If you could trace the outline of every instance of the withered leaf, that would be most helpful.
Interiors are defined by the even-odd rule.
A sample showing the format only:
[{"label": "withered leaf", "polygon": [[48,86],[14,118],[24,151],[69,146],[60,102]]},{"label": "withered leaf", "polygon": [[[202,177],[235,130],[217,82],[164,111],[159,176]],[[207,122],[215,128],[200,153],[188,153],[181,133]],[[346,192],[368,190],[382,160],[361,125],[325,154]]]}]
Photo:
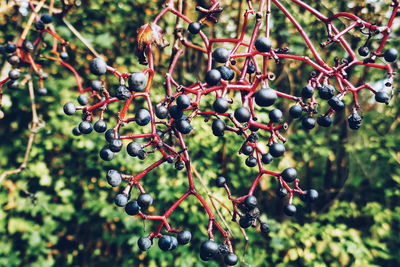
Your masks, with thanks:
[{"label": "withered leaf", "polygon": [[154,44],[158,46],[159,48],[163,48],[169,45],[168,40],[167,42],[164,38],[164,33],[163,29],[159,26],[153,23],[147,23],[139,28],[137,32],[137,55],[140,63],[145,65],[146,63],[147,65],[146,55],[145,51],[148,46],[149,45]]}]

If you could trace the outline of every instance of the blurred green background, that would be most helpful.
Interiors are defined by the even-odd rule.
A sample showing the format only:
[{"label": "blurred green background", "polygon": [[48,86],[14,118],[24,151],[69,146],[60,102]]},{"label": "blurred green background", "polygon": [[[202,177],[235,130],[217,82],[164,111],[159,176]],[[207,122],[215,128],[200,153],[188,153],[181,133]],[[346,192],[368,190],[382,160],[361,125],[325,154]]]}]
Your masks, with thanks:
[{"label": "blurred green background", "polygon": [[[106,169],[113,168],[127,172],[137,172],[149,165],[156,156],[151,156],[142,162],[122,152],[111,162],[100,161],[98,151],[106,144],[103,135],[94,133],[76,138],[70,131],[80,122],[80,116],[66,117],[62,110],[63,104],[70,101],[76,102],[77,90],[73,76],[65,69],[43,58],[42,63],[49,75],[46,85],[50,94],[36,99],[39,116],[47,123],[36,136],[27,170],[1,181],[0,193],[0,266],[168,266],[219,266],[223,261],[202,262],[198,255],[199,243],[207,239],[207,219],[200,205],[191,198],[182,204],[171,218],[171,226],[192,231],[194,245],[181,247],[172,252],[164,253],[155,244],[148,253],[140,252],[136,245],[138,238],[149,233],[154,225],[128,216],[113,204],[113,198],[119,190],[110,188],[105,179]],[[332,127],[328,129],[318,127],[308,133],[301,129],[298,121],[291,121],[287,114],[290,101],[279,101],[275,106],[284,110],[290,129],[283,135],[288,137],[287,152],[283,159],[274,161],[270,169],[278,171],[293,165],[298,170],[302,188],[316,188],[320,193],[320,199],[313,205],[304,204],[296,197],[294,202],[300,210],[295,218],[284,217],[282,207],[286,200],[280,200],[276,195],[277,184],[272,177],[265,177],[256,192],[263,213],[262,218],[270,224],[272,232],[266,239],[255,229],[246,230],[247,244],[238,226],[229,222],[234,235],[232,241],[243,266],[400,266],[400,186],[400,153],[399,102],[396,89],[389,105],[376,104],[372,94],[365,92],[361,94],[363,122],[362,128],[356,132],[347,128],[346,119],[351,107],[351,98],[345,98],[347,113],[336,116]],[[97,50],[104,55],[109,65],[118,66],[119,70],[132,72],[142,70],[135,56],[135,40],[137,28],[153,19],[162,8],[162,1],[96,1],[84,0],[75,2],[76,6],[65,16]],[[187,137],[190,154],[194,165],[215,196],[230,206],[229,202],[221,189],[215,187],[213,181],[219,173],[226,176],[235,196],[244,195],[256,173],[244,164],[245,158],[237,154],[242,139],[234,134],[227,134],[219,140],[211,134],[211,122],[205,123],[199,118],[194,123],[196,131]],[[29,133],[28,124],[31,119],[30,103],[26,87],[11,91],[5,88],[3,103],[4,118],[0,122],[0,172],[16,168],[22,162]],[[143,179],[144,186],[154,197],[154,213],[161,213],[188,188],[185,174],[174,169],[172,165],[164,165]],[[329,1],[325,0],[311,5],[327,15],[340,11],[351,11],[368,21],[380,24],[387,19],[389,1]],[[271,68],[278,78],[270,86],[281,91],[298,95],[312,69],[303,63],[288,61]],[[293,54],[308,55],[304,42],[281,13],[273,6],[273,27],[271,33],[275,47],[289,46]],[[210,37],[235,37],[242,14],[238,10],[246,7],[246,1],[227,1],[222,1],[224,9],[218,24],[206,26],[204,30]],[[93,79],[88,70],[88,62],[93,56],[69,30],[57,16],[54,24],[58,33],[71,42],[70,61],[87,80]],[[179,66],[175,77],[184,84],[204,79],[204,57],[196,51],[185,50],[185,63]],[[19,14],[17,8],[11,8],[0,14],[0,43],[17,39],[27,20]],[[154,105],[163,97],[163,77],[171,51],[169,47],[156,53],[156,75],[154,87]],[[379,90],[387,75],[379,70],[356,68],[351,73],[351,81],[357,84],[368,80]],[[325,27],[309,16],[297,17],[317,45],[326,39]],[[335,43],[323,50],[324,57],[331,65],[335,56],[344,57],[344,51]],[[158,24],[166,30],[166,40],[173,42],[174,16],[168,15]],[[197,4],[207,6],[207,1],[185,1],[184,13],[195,21],[198,17],[193,7]],[[352,32],[345,36],[355,50],[367,39],[358,32]],[[119,107],[115,105],[106,112],[109,125],[113,124]],[[387,47],[399,47],[399,31],[397,26]],[[281,2],[297,15],[305,13],[287,1]],[[110,87],[118,85],[118,80],[108,75],[107,82]],[[196,178],[197,190],[206,198],[206,192]],[[228,211],[217,205],[218,209],[229,219]],[[260,132],[261,142],[266,142],[268,135]],[[199,37],[187,36],[195,42],[200,43]],[[343,29],[346,25],[338,20],[336,25]],[[370,44],[376,48],[378,35]],[[43,48],[43,54],[50,54],[49,48]],[[261,120],[267,111],[259,110]],[[326,103],[322,103],[321,111],[326,110]],[[396,76],[395,89],[400,80]],[[34,38],[34,31],[27,37]],[[57,0],[56,7],[62,7]],[[252,18],[250,28],[255,24]],[[131,132],[137,130],[129,126]]]}]

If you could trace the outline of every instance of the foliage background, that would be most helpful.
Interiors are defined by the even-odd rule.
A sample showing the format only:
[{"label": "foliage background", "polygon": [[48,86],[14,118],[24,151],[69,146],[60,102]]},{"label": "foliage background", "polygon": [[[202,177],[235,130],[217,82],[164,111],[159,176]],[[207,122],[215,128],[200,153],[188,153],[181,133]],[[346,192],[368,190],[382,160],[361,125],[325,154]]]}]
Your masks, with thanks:
[{"label": "foliage background", "polygon": [[[185,202],[174,215],[173,222],[176,226],[184,226],[194,233],[193,246],[180,247],[171,253],[162,253],[156,245],[147,253],[140,252],[136,245],[137,238],[148,233],[152,225],[128,216],[113,204],[113,198],[117,192],[112,190],[105,181],[105,169],[113,168],[135,172],[144,168],[152,159],[142,163],[121,153],[110,164],[99,160],[98,152],[105,143],[102,135],[75,137],[71,134],[72,128],[79,123],[79,115],[69,119],[62,113],[62,104],[77,98],[74,80],[68,71],[50,62],[43,61],[51,77],[45,82],[50,95],[37,99],[39,115],[46,121],[46,127],[38,133],[28,167],[24,172],[7,178],[0,187],[0,266],[105,266],[173,266],[218,266],[222,261],[204,263],[198,259],[198,244],[206,238],[207,219],[200,206],[192,202]],[[389,106],[375,104],[372,95],[367,93],[362,96],[364,123],[360,131],[354,132],[346,128],[346,116],[337,116],[333,126],[328,129],[317,128],[308,133],[300,129],[298,122],[290,121],[291,126],[287,133],[289,151],[283,160],[274,162],[271,168],[279,170],[289,166],[297,166],[304,188],[313,187],[320,191],[320,200],[314,206],[304,205],[298,198],[294,201],[300,208],[299,215],[294,218],[283,217],[281,210],[283,203],[275,194],[276,182],[267,176],[256,193],[264,215],[273,230],[267,239],[254,230],[247,230],[248,247],[237,226],[232,223],[234,246],[247,266],[398,266],[400,262],[400,206],[400,156],[399,103],[396,90]],[[108,64],[118,66],[123,71],[137,71],[144,68],[137,63],[134,53],[134,40],[137,28],[152,19],[161,8],[162,1],[97,1],[83,0],[67,15],[67,19],[106,57]],[[210,135],[210,124],[199,120],[195,124],[197,131],[189,140],[189,148],[195,167],[208,183],[216,197],[224,199],[223,192],[213,186],[213,180],[220,172],[228,177],[236,195],[244,194],[255,172],[244,166],[244,159],[236,154],[240,143],[239,137],[231,134],[220,140]],[[12,91],[5,89],[4,104],[5,118],[0,121],[0,171],[16,168],[23,159],[31,116],[27,87]],[[163,166],[145,178],[145,185],[156,199],[154,209],[161,212],[186,189],[186,179],[171,166]],[[378,23],[385,19],[388,1],[352,1],[320,1],[313,5],[327,15],[340,10],[350,10],[370,21]],[[272,86],[292,93],[299,91],[311,69],[300,63],[286,62],[273,70],[279,78]],[[297,54],[307,54],[303,41],[281,14],[273,11],[274,17],[272,36],[277,47],[287,45]],[[208,25],[206,31],[213,36],[235,36],[239,15],[237,9],[246,2],[225,0],[225,10],[218,25]],[[88,71],[89,52],[71,33],[58,17],[55,22],[57,31],[71,43],[70,59],[82,74],[92,78]],[[12,40],[20,34],[26,21],[14,8],[0,15],[0,42]],[[202,57],[192,51],[186,51],[187,64],[180,67],[177,74],[184,83],[201,79],[202,64],[197,64]],[[299,16],[299,20],[317,44],[326,38],[324,28],[309,16]],[[352,75],[355,81],[367,79],[381,84],[385,73],[356,69]],[[169,16],[159,24],[167,30],[167,39],[172,43],[174,18]],[[365,38],[353,31],[347,38],[355,49],[361,46]],[[185,12],[192,20],[197,18],[193,10],[195,1],[185,1]],[[333,45],[326,50],[328,57],[343,56],[343,52]],[[157,62],[166,62],[170,52],[169,48],[157,55]],[[398,27],[388,46],[399,47]],[[158,74],[154,90],[162,92],[162,76]],[[281,102],[276,105],[287,111],[288,102]],[[118,81],[108,76],[108,84],[116,85]],[[27,196],[26,191],[35,194],[36,202]],[[161,74],[168,64],[160,64],[158,69]],[[296,7],[288,7],[296,13],[302,13]],[[205,196],[205,190],[198,184],[199,191]],[[287,7],[290,1],[283,1]]]}]

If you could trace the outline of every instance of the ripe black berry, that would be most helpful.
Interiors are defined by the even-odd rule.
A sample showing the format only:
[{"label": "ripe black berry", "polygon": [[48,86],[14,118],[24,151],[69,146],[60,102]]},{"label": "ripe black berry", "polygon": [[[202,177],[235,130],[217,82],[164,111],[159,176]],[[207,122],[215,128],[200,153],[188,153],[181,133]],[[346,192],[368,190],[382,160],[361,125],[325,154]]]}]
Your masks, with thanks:
[{"label": "ripe black berry", "polygon": [[335,91],[334,87],[331,85],[324,85],[319,87],[318,86],[318,91],[319,95],[322,99],[327,100],[331,99],[334,95]]},{"label": "ripe black berry", "polygon": [[266,52],[270,51],[271,47],[272,47],[272,43],[270,39],[266,37],[260,37],[255,41],[255,45],[256,49],[260,52]]},{"label": "ripe black berry", "polygon": [[287,189],[283,187],[279,187],[277,194],[278,196],[282,198],[286,197],[288,193]]},{"label": "ripe black berry", "polygon": [[158,245],[161,250],[166,251],[171,250],[172,246],[172,241],[171,236],[165,235],[160,238],[159,237]]},{"label": "ripe black berry", "polygon": [[215,181],[216,186],[219,187],[224,187],[226,183],[226,178],[222,176],[219,176]]},{"label": "ripe black berry", "polygon": [[297,177],[297,171],[293,168],[288,168],[284,170],[281,174],[281,176],[284,181],[289,183],[294,181]]},{"label": "ripe black berry", "polygon": [[130,156],[135,157],[139,155],[139,151],[143,149],[141,148],[140,144],[139,144],[135,142],[130,142],[127,146],[127,152]]},{"label": "ripe black berry", "polygon": [[78,127],[74,127],[76,128],[73,128],[72,132],[74,136],[80,136],[81,134],[81,132],[80,132]]},{"label": "ripe black berry", "polygon": [[63,106],[63,110],[66,115],[72,115],[76,112],[76,108],[74,104],[72,103],[67,103]]},{"label": "ripe black berry", "polygon": [[77,100],[80,105],[86,105],[88,102],[88,97],[86,95],[82,94],[83,95],[79,95],[77,99]]},{"label": "ripe black berry", "polygon": [[105,132],[107,128],[107,125],[105,121],[103,120],[98,120],[94,125],[94,130],[99,133]]},{"label": "ripe black berry", "polygon": [[218,98],[214,101],[213,106],[214,110],[218,113],[224,113],[228,110],[229,106],[229,105],[228,101],[224,98]]},{"label": "ripe black berry", "polygon": [[118,86],[115,92],[115,96],[119,99],[122,100],[126,100],[130,98],[131,98],[132,94],[130,90],[124,85],[119,85],[121,86]]},{"label": "ripe black berry", "polygon": [[45,28],[45,24],[41,21],[38,21],[34,23],[35,28],[39,31],[44,29]]},{"label": "ripe black berry", "polygon": [[302,121],[302,125],[304,129],[309,130],[314,128],[315,126],[315,119],[314,119],[311,117],[304,117]]},{"label": "ripe black berry", "polygon": [[285,204],[283,211],[286,214],[284,215],[291,216],[295,215],[296,211],[297,211],[296,206],[295,206],[291,204],[287,204],[286,206]]},{"label": "ripe black berry", "polygon": [[184,95],[181,95],[177,98],[176,103],[177,101],[177,106],[183,110],[189,107],[191,103],[191,101],[189,97],[187,95],[183,94]]},{"label": "ripe black berry", "polygon": [[289,112],[290,116],[294,118],[298,118],[301,117],[302,113],[302,108],[298,105],[293,105],[289,110]]},{"label": "ripe black berry", "polygon": [[8,57],[7,60],[11,65],[15,66],[19,64],[20,62],[20,60],[18,56],[16,55],[12,55]]},{"label": "ripe black berry", "polygon": [[18,89],[19,85],[19,82],[16,80],[11,80],[7,82],[7,88],[14,90],[12,89]]},{"label": "ripe black berry", "polygon": [[338,97],[335,96],[333,97],[332,98],[328,100],[328,104],[336,111],[340,111],[344,109],[345,107],[345,105],[343,101],[338,98]]},{"label": "ripe black berry", "polygon": [[121,193],[122,194],[117,194],[117,195],[114,200],[115,204],[120,207],[124,207],[128,202],[128,195]]},{"label": "ripe black berry", "polygon": [[119,139],[113,139],[109,144],[109,148],[111,151],[116,153],[117,152],[121,151],[122,147],[122,145],[123,145],[121,140]]},{"label": "ripe black berry", "polygon": [[268,224],[266,223],[261,223],[260,225],[260,229],[262,233],[266,235],[270,232],[270,228]]},{"label": "ripe black berry", "polygon": [[136,72],[138,73],[133,73],[129,76],[128,81],[128,86],[131,91],[140,91],[138,92],[144,91],[147,85],[147,78],[145,74],[141,72]]},{"label": "ripe black berry", "polygon": [[393,62],[397,59],[398,53],[398,51],[396,49],[392,48],[389,49],[384,52],[384,59],[388,62]]},{"label": "ripe black berry", "polygon": [[201,24],[198,22],[194,22],[190,23],[188,27],[188,31],[193,34],[196,34],[200,32],[201,28]]},{"label": "ripe black berry", "polygon": [[143,251],[147,251],[149,248],[150,250],[150,248],[152,244],[152,240],[151,240],[147,237],[140,237],[138,240],[138,245],[139,249]]},{"label": "ripe black berry", "polygon": [[375,96],[375,100],[378,102],[388,104],[390,99],[389,95],[385,92],[383,91],[380,91],[376,92]]},{"label": "ripe black berry", "polygon": [[241,108],[236,109],[234,113],[234,116],[239,122],[244,123],[249,121],[251,116],[250,110],[244,107],[239,107]]},{"label": "ripe black berry", "polygon": [[247,228],[251,226],[253,222],[253,219],[249,216],[245,215],[245,216],[240,217],[239,222],[240,227],[243,228]]},{"label": "ripe black berry", "polygon": [[329,117],[321,115],[317,118],[317,122],[320,126],[325,127],[329,127],[332,123],[332,119]]},{"label": "ripe black berry", "polygon": [[256,70],[254,63],[251,61],[249,61],[247,71],[248,74],[253,74]]},{"label": "ripe black berry", "polygon": [[91,72],[96,75],[102,75],[106,73],[107,69],[107,65],[103,59],[99,57],[97,58],[95,58],[90,62],[89,67]]},{"label": "ripe black berry", "polygon": [[246,144],[242,146],[241,152],[245,155],[251,155],[253,153],[254,149],[251,145],[249,145]]},{"label": "ripe black berry", "polygon": [[122,178],[119,172],[115,170],[109,170],[107,173],[106,177],[107,181],[112,187],[116,187],[119,186],[122,180]]},{"label": "ripe black berry", "polygon": [[277,109],[274,109],[269,112],[269,116],[270,122],[276,123],[280,122],[283,116],[283,114],[281,110]]},{"label": "ripe black berry", "polygon": [[255,93],[254,95],[256,104],[262,107],[265,107],[273,105],[277,98],[277,94],[276,94],[275,90],[268,88],[263,88]]},{"label": "ripe black berry", "polygon": [[218,253],[218,249],[219,247],[217,243],[211,240],[207,240],[202,243],[200,247],[200,254],[210,259],[217,255]]},{"label": "ripe black berry", "polygon": [[230,81],[234,79],[235,75],[234,71],[228,67],[224,66],[220,66],[216,68],[221,74],[222,79],[228,81]]},{"label": "ripe black berry", "polygon": [[274,157],[278,157],[282,156],[285,152],[285,146],[283,144],[277,143],[275,143],[271,145],[269,149],[269,154]]},{"label": "ripe black berry", "polygon": [[140,109],[136,114],[135,118],[135,122],[140,126],[144,126],[148,124],[149,123],[151,118],[150,115],[149,111],[146,109]]},{"label": "ripe black berry", "polygon": [[303,195],[301,195],[301,199],[306,202],[313,202],[318,199],[318,191],[317,191],[314,189],[310,189],[305,191],[306,193]]},{"label": "ripe black berry", "polygon": [[5,52],[10,54],[15,52],[17,48],[15,44],[7,44],[5,47]]},{"label": "ripe black berry", "polygon": [[114,153],[107,147],[103,147],[105,148],[101,149],[99,154],[101,158],[102,159],[106,161],[111,161],[114,157]]},{"label": "ripe black berry", "polygon": [[37,93],[39,96],[43,96],[47,95],[47,88],[43,87],[41,87],[37,89]]},{"label": "ripe black berry", "polygon": [[96,91],[98,92],[102,92],[104,89],[102,85],[102,82],[98,80],[95,80],[91,81],[91,88]]},{"label": "ripe black berry", "polygon": [[163,105],[156,107],[155,112],[155,113],[157,117],[157,118],[161,119],[165,119],[168,115],[168,109],[164,106]]},{"label": "ripe black berry", "polygon": [[251,195],[250,195],[245,199],[244,203],[245,207],[249,210],[251,210],[255,208],[256,206],[257,208],[257,198],[255,196]]},{"label": "ripe black berry", "polygon": [[105,139],[108,141],[106,142],[110,142],[114,139],[117,138],[114,133],[114,130],[112,129],[110,129],[106,131],[105,134]]},{"label": "ripe black berry", "polygon": [[367,57],[369,55],[369,51],[370,52],[368,47],[367,46],[363,46],[359,48],[358,51],[359,55],[363,57]]},{"label": "ripe black berry", "polygon": [[131,201],[127,203],[125,207],[125,212],[129,215],[134,216],[132,215],[137,215],[141,208],[140,207],[137,202],[138,201]]},{"label": "ripe black berry", "polygon": [[226,49],[221,47],[216,49],[215,49],[212,54],[212,56],[215,61],[219,63],[226,63],[228,60],[230,56],[230,52]]},{"label": "ripe black berry", "polygon": [[70,57],[69,56],[67,52],[63,51],[60,53],[60,55],[61,59],[65,61],[66,60]]},{"label": "ripe black berry", "polygon": [[150,195],[146,193],[141,193],[143,194],[140,194],[137,200],[138,204],[142,209],[146,209],[147,208],[153,203],[153,199]]},{"label": "ripe black berry", "polygon": [[209,86],[213,86],[218,84],[222,78],[221,73],[216,69],[212,69],[206,73],[205,79],[207,83]]},{"label": "ripe black berry", "polygon": [[88,134],[92,132],[93,131],[93,127],[91,123],[87,121],[82,121],[79,125],[78,127],[81,133],[84,134]]},{"label": "ripe black berry", "polygon": [[255,167],[257,164],[257,159],[255,157],[251,156],[250,156],[246,159],[245,164],[249,167]]},{"label": "ripe black berry", "polygon": [[172,118],[176,119],[180,119],[183,115],[183,110],[176,105],[169,107],[169,112]]},{"label": "ripe black berry", "polygon": [[303,88],[301,92],[302,98],[306,98],[304,99],[311,98],[313,96],[314,92],[314,88],[312,86],[308,85],[304,87]]},{"label": "ripe black berry", "polygon": [[236,254],[232,253],[229,254],[224,257],[224,260],[225,264],[230,265],[228,266],[233,266],[237,264],[238,260],[238,258]]},{"label": "ripe black berry", "polygon": [[40,17],[40,22],[41,20],[44,24],[48,24],[51,23],[53,18],[52,15],[46,13],[44,14]]},{"label": "ripe black berry", "polygon": [[212,130],[214,135],[217,136],[222,136],[224,135],[224,131],[226,127],[226,126],[225,122],[220,119],[215,119],[212,124]]},{"label": "ripe black berry", "polygon": [[193,128],[192,127],[189,121],[185,119],[180,119],[175,121],[175,126],[179,132],[181,132],[183,134],[187,134],[191,132]]},{"label": "ripe black berry", "polygon": [[362,122],[362,117],[357,113],[352,113],[348,118],[348,123],[350,128],[354,130],[358,130],[361,126]]},{"label": "ripe black berry", "polygon": [[191,232],[186,230],[182,230],[184,231],[179,232],[177,236],[177,240],[180,245],[184,245],[188,244],[191,240],[192,236]]},{"label": "ripe black berry", "polygon": [[269,153],[265,154],[263,154],[261,159],[264,164],[268,164],[272,162],[273,158],[273,156]]},{"label": "ripe black berry", "polygon": [[20,71],[17,69],[13,69],[9,71],[8,75],[11,80],[15,80],[19,79],[20,75]]}]

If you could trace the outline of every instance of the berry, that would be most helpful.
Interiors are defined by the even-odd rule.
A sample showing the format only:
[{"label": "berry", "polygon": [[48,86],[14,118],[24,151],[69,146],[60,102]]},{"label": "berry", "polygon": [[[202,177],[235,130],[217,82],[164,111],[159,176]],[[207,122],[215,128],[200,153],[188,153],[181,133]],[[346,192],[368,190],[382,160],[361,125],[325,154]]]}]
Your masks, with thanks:
[{"label": "berry", "polygon": [[370,52],[368,47],[367,46],[363,46],[359,48],[358,51],[359,55],[363,57],[367,57],[368,56]]},{"label": "berry", "polygon": [[266,52],[270,51],[271,47],[272,47],[272,43],[270,39],[266,37],[260,37],[255,41],[255,45],[256,49],[260,52]]},{"label": "berry", "polygon": [[246,144],[242,146],[241,152],[245,155],[251,155],[253,153],[254,149],[251,145],[249,145]]},{"label": "berry", "polygon": [[211,240],[207,240],[202,243],[200,247],[200,254],[206,257],[207,258],[212,258],[218,254],[219,248],[218,244],[215,242]]},{"label": "berry", "polygon": [[234,116],[239,122],[244,123],[249,121],[251,116],[250,110],[244,107],[239,107],[241,108],[236,109],[234,113]]},{"label": "berry", "polygon": [[255,93],[254,95],[256,104],[262,107],[265,107],[273,105],[277,98],[277,94],[276,94],[275,90],[268,88],[263,88]]},{"label": "berry", "polygon": [[141,208],[140,207],[137,202],[138,201],[132,201],[128,202],[125,206],[125,212],[129,215],[134,216],[132,215],[137,215]]},{"label": "berry", "polygon": [[192,236],[191,232],[186,230],[182,230],[184,231],[179,232],[177,236],[177,240],[180,245],[184,245],[188,244],[191,240]]},{"label": "berry", "polygon": [[396,49],[392,48],[389,49],[384,52],[384,59],[388,62],[393,62],[397,59],[398,53],[398,51]]},{"label": "berry", "polygon": [[335,96],[333,97],[332,98],[328,100],[328,104],[336,111],[340,111],[344,109],[345,107],[345,106],[344,102],[339,99],[339,98]]},{"label": "berry", "polygon": [[19,85],[19,82],[16,80],[11,80],[7,82],[7,88],[12,89],[18,89]]},{"label": "berry", "polygon": [[281,110],[277,109],[274,109],[269,112],[269,116],[270,122],[276,123],[280,122],[283,116],[283,114]]},{"label": "berry", "polygon": [[172,246],[172,241],[171,236],[165,235],[160,238],[159,237],[158,245],[161,250],[166,251],[171,250]]},{"label": "berry", "polygon": [[229,105],[228,101],[224,98],[218,98],[214,101],[213,106],[214,110],[218,113],[224,113],[228,110],[229,106]]},{"label": "berry", "polygon": [[110,142],[117,137],[114,135],[114,130],[112,129],[110,129],[106,131],[105,134],[105,140],[106,138],[107,142]]},{"label": "berry", "polygon": [[17,48],[18,47],[14,44],[7,44],[4,49],[5,49],[5,52],[10,54],[15,52]]},{"label": "berry", "polygon": [[107,128],[107,125],[105,121],[103,120],[98,120],[94,125],[94,130],[99,133],[105,132]]},{"label": "berry", "polygon": [[212,56],[215,61],[219,63],[226,63],[228,60],[230,56],[230,52],[226,49],[221,47],[216,49],[215,49],[212,54]]},{"label": "berry", "polygon": [[248,74],[251,74],[255,72],[256,70],[254,63],[251,61],[249,61],[247,71]]},{"label": "berry", "polygon": [[246,159],[245,164],[249,167],[255,167],[257,164],[257,159],[255,157],[251,156],[250,156]]},{"label": "berry", "polygon": [[260,225],[260,229],[262,233],[266,235],[270,232],[270,228],[268,224],[266,223],[261,223]]},{"label": "berry", "polygon": [[193,128],[192,127],[189,121],[185,119],[180,119],[175,122],[175,126],[179,132],[181,132],[183,134],[187,134],[191,132]]},{"label": "berry", "polygon": [[181,170],[184,169],[185,165],[186,164],[182,161],[180,160],[175,163],[175,167],[177,170]]},{"label": "berry", "polygon": [[298,105],[294,105],[289,109],[289,113],[291,117],[296,118],[297,118],[301,117],[302,113],[302,108]]},{"label": "berry", "polygon": [[213,86],[218,84],[222,78],[222,76],[220,72],[216,69],[211,69],[211,70],[207,72],[205,78],[206,82],[209,86]]},{"label": "berry", "polygon": [[188,27],[188,31],[193,34],[196,34],[200,32],[201,28],[201,24],[198,22],[194,22],[190,23]]},{"label": "berry", "polygon": [[235,75],[234,71],[228,67],[224,66],[220,66],[216,68],[220,73],[223,80],[230,81],[234,79]]},{"label": "berry", "polygon": [[130,156],[135,157],[139,155],[140,150],[142,150],[141,146],[139,146],[141,145],[135,142],[130,142],[127,146],[127,152]]},{"label": "berry", "polygon": [[249,216],[245,216],[247,215],[240,217],[239,222],[240,227],[243,228],[247,228],[251,226],[253,222],[252,218]]},{"label": "berry", "polygon": [[106,161],[111,161],[114,157],[114,153],[107,147],[103,147],[105,148],[101,149],[99,154],[101,158],[102,159]]},{"label": "berry", "polygon": [[83,95],[79,95],[77,99],[77,100],[80,105],[86,105],[88,102],[88,97],[86,95],[82,94]]},{"label": "berry", "polygon": [[378,102],[388,104],[390,99],[389,95],[385,92],[383,91],[380,91],[376,92],[375,96],[375,100]]},{"label": "berry", "polygon": [[123,145],[121,140],[119,139],[113,139],[109,144],[109,148],[111,151],[116,153],[117,152],[121,151],[122,147],[122,145]]},{"label": "berry", "polygon": [[222,176],[219,176],[215,181],[216,186],[219,187],[224,187],[226,183],[226,178]]},{"label": "berry", "polygon": [[230,265],[228,266],[233,266],[237,264],[238,260],[238,258],[236,254],[232,253],[229,254],[224,257],[224,260],[225,264]]},{"label": "berry", "polygon": [[129,90],[125,85],[122,85],[118,86],[115,92],[115,96],[119,99],[122,100],[126,100],[130,98],[131,98],[132,94]]},{"label": "berry", "polygon": [[10,64],[14,66],[19,64],[20,62],[20,60],[18,56],[16,55],[12,55],[8,57],[7,60]]},{"label": "berry", "polygon": [[144,160],[147,156],[147,154],[143,149],[138,152],[138,156],[137,156],[140,160]]},{"label": "berry", "polygon": [[28,41],[24,41],[23,46],[24,50],[28,52],[29,53],[33,52],[35,48],[32,42]]},{"label": "berry", "polygon": [[41,21],[38,21],[34,23],[35,28],[39,31],[44,29],[45,28],[45,24]]},{"label": "berry", "polygon": [[322,99],[327,100],[331,99],[334,95],[335,91],[334,87],[331,85],[324,85],[320,87],[318,87],[318,91],[319,95]]},{"label": "berry", "polygon": [[291,216],[295,215],[297,210],[296,206],[295,206],[291,204],[287,204],[286,206],[285,204],[283,211],[286,214],[284,215]]},{"label": "berry", "polygon": [[311,117],[304,117],[302,121],[302,125],[304,129],[309,130],[314,128],[315,126],[315,119],[314,119]]},{"label": "berry", "polygon": [[184,95],[181,95],[177,98],[176,103],[177,101],[177,106],[183,110],[189,107],[191,103],[191,101],[189,97],[187,95],[183,94]]},{"label": "berry", "polygon": [[317,118],[317,122],[320,126],[325,127],[329,127],[332,123],[332,119],[329,117],[321,115]]},{"label": "berry", "polygon": [[80,132],[78,127],[74,127],[76,128],[73,128],[72,132],[74,136],[80,136],[81,134],[81,132]]},{"label": "berry", "polygon": [[102,92],[104,89],[102,85],[102,82],[98,80],[93,80],[95,81],[91,81],[91,88],[94,90],[98,92]]},{"label": "berry", "polygon": [[247,197],[244,202],[245,207],[249,210],[250,210],[254,209],[257,205],[257,198],[255,196],[251,195]]},{"label": "berry", "polygon": [[177,241],[176,237],[172,236],[171,237],[172,244],[170,250],[171,250],[175,249],[178,245],[178,241]]},{"label": "berry", "polygon": [[176,105],[169,107],[169,112],[172,118],[176,119],[180,119],[183,115],[183,110],[181,109]]},{"label": "berry", "polygon": [[92,132],[93,131],[93,127],[91,123],[87,121],[82,121],[79,125],[78,127],[81,133],[84,134],[88,134]]},{"label": "berry", "polygon": [[146,193],[141,193],[143,194],[140,194],[137,200],[138,204],[142,209],[146,209],[147,208],[153,203],[153,199],[150,195]]},{"label": "berry", "polygon": [[107,181],[112,187],[116,187],[119,186],[122,180],[122,178],[119,172],[115,170],[109,170],[107,173],[106,177]]},{"label": "berry", "polygon": [[284,181],[289,183],[294,181],[297,177],[297,171],[293,168],[288,168],[284,170],[281,174],[281,176]]},{"label": "berry", "polygon": [[255,143],[258,141],[259,137],[256,133],[251,133],[248,137],[248,142]]},{"label": "berry", "polygon": [[70,57],[69,56],[67,52],[64,51],[60,53],[60,55],[61,59],[65,61],[66,60]]},{"label": "berry", "polygon": [[66,115],[72,115],[76,112],[76,108],[74,104],[69,102],[70,103],[66,103],[63,107],[63,110]]},{"label": "berry", "polygon": [[218,254],[223,255],[225,255],[229,253],[229,247],[225,244],[219,244],[218,250]]},{"label": "berry", "polygon": [[42,87],[38,89],[37,88],[37,93],[39,96],[43,96],[47,95],[47,88],[43,87]]},{"label": "berry", "polygon": [[217,136],[222,136],[224,135],[224,131],[226,127],[226,126],[225,122],[220,119],[215,119],[212,124],[212,130],[214,135]]},{"label": "berry", "polygon": [[278,189],[277,195],[282,198],[286,197],[288,193],[287,189],[283,187],[279,187],[279,191]]},{"label": "berry", "polygon": [[350,128],[354,130],[358,130],[361,126],[362,122],[362,117],[357,113],[352,113],[348,118],[348,123]]},{"label": "berry", "polygon": [[144,91],[147,85],[147,78],[145,74],[141,72],[136,72],[138,73],[133,73],[129,76],[128,81],[128,86],[131,91],[140,91],[138,92]]},{"label": "berry", "polygon": [[269,154],[274,157],[278,157],[282,156],[285,152],[285,146],[282,144],[279,143],[275,143],[271,145],[269,149]]},{"label": "berry", "polygon": [[8,75],[11,80],[15,80],[19,79],[20,75],[20,71],[17,69],[13,69],[9,71]]},{"label": "berry", "polygon": [[48,24],[51,23],[53,19],[52,15],[46,13],[44,14],[40,17],[40,22],[41,20],[44,24]]},{"label": "berry", "polygon": [[302,98],[307,99],[312,97],[314,93],[314,88],[312,86],[308,85],[304,87],[301,92]]},{"label": "berry", "polygon": [[168,115],[168,109],[164,106],[163,105],[156,107],[155,112],[155,113],[157,117],[157,118],[161,119],[165,119]]},{"label": "berry", "polygon": [[318,191],[317,191],[314,189],[310,189],[305,191],[306,193],[302,195],[301,194],[301,199],[306,202],[314,202],[317,198],[318,200]]},{"label": "berry", "polygon": [[105,61],[102,58],[98,57],[96,58],[95,58],[90,62],[89,66],[91,73],[93,73],[95,75],[102,75],[106,73],[107,69],[107,65]]},{"label": "berry", "polygon": [[263,154],[261,159],[264,164],[268,164],[272,162],[273,158],[273,156],[269,153],[265,154]]},{"label": "berry", "polygon": [[128,195],[121,193],[119,195],[118,193],[114,200],[115,204],[120,207],[123,207],[127,205],[128,201]]},{"label": "berry", "polygon": [[150,115],[149,111],[146,109],[139,109],[137,113],[136,112],[135,121],[139,126],[144,126],[148,124],[149,123],[151,118]]},{"label": "berry", "polygon": [[143,251],[147,251],[149,248],[150,250],[150,248],[152,244],[152,240],[151,240],[147,237],[140,237],[138,240],[138,245],[139,249]]}]

